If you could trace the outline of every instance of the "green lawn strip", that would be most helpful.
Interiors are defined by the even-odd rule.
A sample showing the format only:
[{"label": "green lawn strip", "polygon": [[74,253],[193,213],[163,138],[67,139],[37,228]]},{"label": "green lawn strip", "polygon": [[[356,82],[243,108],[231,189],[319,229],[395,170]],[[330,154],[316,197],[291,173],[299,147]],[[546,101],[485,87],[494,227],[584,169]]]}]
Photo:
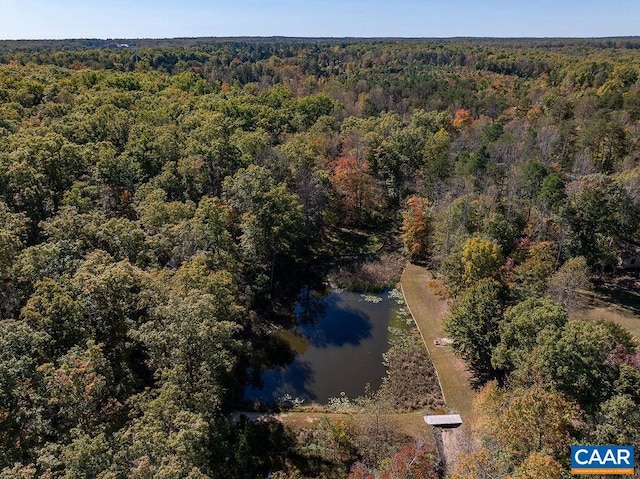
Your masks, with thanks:
[{"label": "green lawn strip", "polygon": [[[328,419],[331,421],[353,421],[358,422],[361,413],[356,411],[348,413],[336,411],[334,412],[309,412],[293,410],[272,415],[271,417],[292,428],[309,427],[316,425],[321,419]],[[413,438],[427,440],[430,445],[434,447],[433,438],[429,428],[423,421],[423,417],[426,412],[422,410],[389,413],[388,418],[392,421],[394,428],[397,432]]]},{"label": "green lawn strip", "polygon": [[401,280],[401,284],[407,305],[420,331],[427,349],[437,371],[447,406],[453,411],[460,413],[464,419],[471,417],[472,405],[474,394],[469,382],[470,375],[463,361],[454,354],[449,346],[434,346],[434,340],[445,336],[442,327],[442,319],[445,309],[443,301],[436,297],[430,289],[428,282],[431,278],[429,271],[417,265],[409,264],[403,273]]},{"label": "green lawn strip", "polygon": [[636,337],[640,343],[640,316],[635,315],[625,310],[621,310],[613,305],[608,307],[597,307],[588,309],[582,313],[589,319],[603,319],[612,321],[624,327]]},{"label": "green lawn strip", "polygon": [[640,342],[640,292],[638,288],[640,282],[636,281],[629,281],[624,284],[619,286],[613,285],[606,288],[600,288],[595,291],[584,292],[583,295],[589,305],[588,307],[573,312],[570,316],[574,319],[586,318],[587,319],[603,319],[612,321],[624,327],[636,337]]}]

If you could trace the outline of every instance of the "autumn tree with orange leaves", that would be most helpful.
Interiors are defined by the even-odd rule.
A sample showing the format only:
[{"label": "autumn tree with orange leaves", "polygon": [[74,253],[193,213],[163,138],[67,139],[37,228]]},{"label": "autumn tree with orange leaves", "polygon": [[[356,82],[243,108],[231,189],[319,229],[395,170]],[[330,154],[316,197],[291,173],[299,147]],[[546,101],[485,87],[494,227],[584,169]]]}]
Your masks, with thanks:
[{"label": "autumn tree with orange leaves", "polygon": [[370,172],[370,167],[367,162],[356,157],[352,156],[337,159],[331,179],[332,184],[341,197],[341,206],[347,223],[360,225],[374,216],[378,203],[377,199],[381,197],[379,188]]},{"label": "autumn tree with orange leaves", "polygon": [[402,237],[404,244],[405,253],[409,256],[411,260],[421,260],[426,258],[428,254],[429,242],[430,235],[432,231],[432,219],[429,212],[430,202],[425,198],[413,196],[406,200],[407,207],[403,214]]},{"label": "autumn tree with orange leaves", "polygon": [[410,479],[414,478],[429,479],[439,478],[436,466],[435,453],[423,440],[419,439],[414,442],[403,445],[388,461],[384,461],[383,466],[379,471],[368,471],[360,466],[355,466],[348,477],[348,479]]},{"label": "autumn tree with orange leaves", "polygon": [[[495,382],[491,382],[480,391],[474,401],[473,437],[478,441],[475,448],[458,456],[458,460],[451,477],[455,479],[474,479],[479,477],[512,478],[543,478],[560,477],[561,464],[566,463],[571,440],[571,433],[582,425],[580,409],[577,404],[557,392],[548,391],[544,385],[536,384],[526,387],[517,387],[510,390],[500,388]],[[534,474],[531,468],[537,468],[538,473]]]},{"label": "autumn tree with orange leaves", "polygon": [[464,108],[460,108],[455,112],[454,117],[452,121],[452,125],[456,128],[460,129],[473,123],[473,118],[470,111]]}]

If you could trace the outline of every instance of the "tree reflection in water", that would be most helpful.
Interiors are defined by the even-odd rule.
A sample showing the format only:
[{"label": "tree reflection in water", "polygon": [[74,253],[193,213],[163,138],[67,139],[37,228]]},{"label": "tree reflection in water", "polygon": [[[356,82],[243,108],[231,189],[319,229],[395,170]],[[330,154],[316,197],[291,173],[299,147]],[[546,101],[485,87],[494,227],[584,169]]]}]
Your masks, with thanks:
[{"label": "tree reflection in water", "polygon": [[[352,397],[361,395],[367,383],[374,388],[378,387],[385,372],[381,356],[388,348],[388,326],[395,303],[387,298],[387,293],[382,294],[383,300],[377,303],[366,302],[358,293],[332,291],[325,293],[304,287],[295,308],[297,323],[290,331],[282,331],[277,334],[277,343],[281,348],[286,342],[288,352],[281,355],[274,355],[272,366],[260,375],[261,387],[249,387],[245,392],[246,399],[268,403],[274,403],[285,395],[303,399],[307,402],[326,403],[330,397],[338,396],[342,391]],[[287,358],[292,359],[286,363],[281,362]]]}]

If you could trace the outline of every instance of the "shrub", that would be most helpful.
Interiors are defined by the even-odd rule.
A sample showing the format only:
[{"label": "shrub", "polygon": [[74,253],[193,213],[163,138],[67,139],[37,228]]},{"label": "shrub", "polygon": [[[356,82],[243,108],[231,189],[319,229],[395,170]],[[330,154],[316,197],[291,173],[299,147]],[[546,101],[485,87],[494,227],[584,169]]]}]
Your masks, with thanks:
[{"label": "shrub", "polygon": [[340,266],[335,269],[330,276],[333,283],[340,288],[352,291],[358,291],[377,292],[394,287],[399,282],[405,263],[404,257],[397,253],[383,253],[379,257],[363,261],[355,261],[346,265]]}]

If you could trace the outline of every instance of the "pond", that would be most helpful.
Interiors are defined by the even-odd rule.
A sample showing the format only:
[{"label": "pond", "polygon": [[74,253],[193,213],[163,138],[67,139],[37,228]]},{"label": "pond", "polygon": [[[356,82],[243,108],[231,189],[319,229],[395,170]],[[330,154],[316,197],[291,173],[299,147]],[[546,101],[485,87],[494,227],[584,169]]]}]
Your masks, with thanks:
[{"label": "pond", "polygon": [[295,353],[293,361],[284,367],[264,371],[261,376],[262,388],[248,387],[245,392],[245,399],[262,403],[274,403],[286,395],[304,400],[304,404],[315,403],[326,404],[330,398],[345,395],[350,398],[362,396],[368,383],[373,391],[379,387],[386,372],[382,355],[388,350],[389,326],[398,307],[395,299],[389,297],[388,293],[364,296],[356,293],[334,290],[324,293],[303,289],[296,307],[297,325],[291,330],[277,333]]}]

